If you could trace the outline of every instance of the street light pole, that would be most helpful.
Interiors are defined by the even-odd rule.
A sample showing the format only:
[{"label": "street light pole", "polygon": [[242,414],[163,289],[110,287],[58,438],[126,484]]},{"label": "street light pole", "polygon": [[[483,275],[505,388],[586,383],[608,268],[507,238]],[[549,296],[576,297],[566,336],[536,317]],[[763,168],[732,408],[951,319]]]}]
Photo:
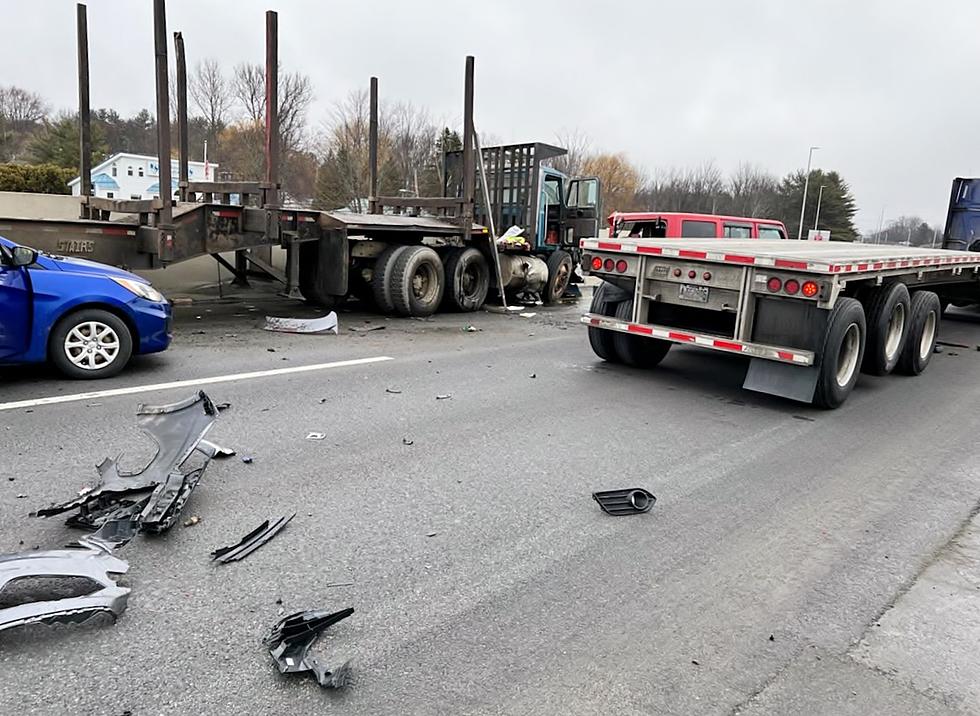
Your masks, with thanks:
[{"label": "street light pole", "polygon": [[816,213],[814,225],[814,231],[818,230],[818,226],[821,206],[822,200],[822,196],[825,185],[822,185],[819,187],[818,200],[816,208]]},{"label": "street light pole", "polygon": [[801,205],[801,210],[798,234],[798,240],[802,239],[802,230],[804,218],[805,206],[812,162],[812,156],[814,151],[820,148],[812,145],[809,149],[804,190]]}]

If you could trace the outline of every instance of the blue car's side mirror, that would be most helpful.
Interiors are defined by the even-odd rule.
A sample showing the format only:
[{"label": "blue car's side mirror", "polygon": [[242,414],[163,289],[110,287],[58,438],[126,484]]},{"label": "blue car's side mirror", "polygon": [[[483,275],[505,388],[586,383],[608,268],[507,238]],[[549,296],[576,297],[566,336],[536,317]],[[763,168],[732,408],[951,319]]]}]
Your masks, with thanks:
[{"label": "blue car's side mirror", "polygon": [[11,249],[12,263],[14,267],[20,267],[29,266],[35,263],[38,257],[38,251],[27,247],[18,246]]}]

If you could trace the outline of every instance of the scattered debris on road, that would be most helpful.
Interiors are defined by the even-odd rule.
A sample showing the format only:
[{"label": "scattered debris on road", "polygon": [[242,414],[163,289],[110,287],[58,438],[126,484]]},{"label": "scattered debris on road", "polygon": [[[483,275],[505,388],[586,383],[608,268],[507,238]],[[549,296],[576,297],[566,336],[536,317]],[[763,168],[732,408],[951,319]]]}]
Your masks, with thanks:
[{"label": "scattered debris on road", "polygon": [[267,646],[281,673],[297,673],[312,672],[319,684],[324,687],[334,689],[344,687],[351,682],[351,667],[349,661],[334,669],[322,666],[316,658],[308,656],[309,649],[323,631],[330,626],[350,616],[355,612],[352,607],[333,613],[322,610],[312,610],[295,613],[285,617],[275,624],[263,641]]},{"label": "scattered debris on road", "polygon": [[338,334],[338,321],[336,313],[332,311],[325,316],[312,319],[297,319],[266,316],[264,329],[268,331],[304,334],[320,334],[331,333]]},{"label": "scattered debris on road", "polygon": [[383,325],[376,325],[372,326],[350,327],[347,329],[352,332],[360,332],[365,333],[379,330],[383,330],[387,327]]},{"label": "scattered debris on road", "polygon": [[198,445],[198,449],[213,459],[226,459],[237,454],[235,450],[218,445],[210,441],[202,440]]},{"label": "scattered debris on road", "polygon": [[523,318],[532,318],[536,316],[538,314],[535,312],[522,312],[518,315]]},{"label": "scattered debris on road", "polygon": [[436,395],[436,400],[447,400],[452,398],[452,394],[438,394],[440,395]]},{"label": "scattered debris on road", "polygon": [[296,516],[295,512],[290,515],[282,517],[270,524],[270,520],[265,520],[261,525],[241,539],[237,544],[217,549],[211,552],[212,559],[222,563],[227,563],[241,560],[268,542],[277,534]]},{"label": "scattered debris on road", "polygon": [[943,346],[950,347],[965,349],[969,349],[970,346],[961,343],[953,342],[948,341],[936,340],[935,344]]},{"label": "scattered debris on road", "polygon": [[[211,459],[221,447],[202,439],[213,425],[217,415],[216,407],[203,391],[195,396],[171,405],[157,406],[140,405],[137,410],[137,425],[157,446],[157,453],[140,472],[120,473],[115,459],[107,458],[97,468],[100,480],[96,487],[83,490],[79,496],[69,501],[37,510],[33,515],[45,517],[76,510],[65,522],[70,526],[94,530],[96,539],[105,539],[108,534],[115,539],[129,531],[159,533],[172,527]],[[203,464],[184,471],[191,457],[196,452],[203,456]]]},{"label": "scattered debris on road", "polygon": [[408,438],[403,438],[402,443],[404,444],[402,445],[410,446],[414,444],[414,441]]},{"label": "scattered debris on road", "polygon": [[482,331],[482,329],[472,325],[467,325],[461,330],[464,332],[469,332],[469,333]]},{"label": "scattered debris on road", "polygon": [[309,432],[306,437],[305,440],[320,441],[326,439],[326,434],[322,432]]},{"label": "scattered debris on road", "polygon": [[[129,570],[128,563],[111,555],[108,550],[86,542],[80,542],[78,547],[0,556],[0,591],[5,596],[0,609],[0,630],[31,624],[79,624],[98,614],[110,614],[115,620],[125,611],[130,589],[117,585],[110,575],[123,575]],[[17,588],[29,584],[33,589]]]},{"label": "scattered debris on road", "polygon": [[191,527],[196,525],[200,523],[201,519],[199,516],[195,515],[188,519],[183,522],[183,527]]},{"label": "scattered debris on road", "polygon": [[243,456],[241,459],[242,463],[247,464],[252,464],[254,459],[250,456]]},{"label": "scattered debris on road", "polygon": [[215,406],[218,411],[222,412],[230,408],[232,403],[228,402],[224,402],[219,404]]},{"label": "scattered debris on road", "polygon": [[403,390],[389,387],[387,388],[386,388],[385,392],[391,394],[401,394]]},{"label": "scattered debris on road", "polygon": [[592,497],[599,505],[603,511],[610,515],[617,516],[646,513],[656,503],[656,497],[648,491],[642,488],[632,488],[630,489],[614,490],[593,492]]}]

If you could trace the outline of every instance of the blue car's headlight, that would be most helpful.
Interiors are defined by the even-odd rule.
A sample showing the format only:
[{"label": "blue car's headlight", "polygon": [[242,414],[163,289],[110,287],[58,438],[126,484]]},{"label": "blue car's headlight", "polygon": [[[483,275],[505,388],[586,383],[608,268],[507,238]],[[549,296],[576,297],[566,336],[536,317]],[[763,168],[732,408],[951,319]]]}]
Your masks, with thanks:
[{"label": "blue car's headlight", "polygon": [[149,284],[124,278],[112,277],[113,281],[138,296],[154,303],[162,303],[166,301],[165,297],[158,291]]}]

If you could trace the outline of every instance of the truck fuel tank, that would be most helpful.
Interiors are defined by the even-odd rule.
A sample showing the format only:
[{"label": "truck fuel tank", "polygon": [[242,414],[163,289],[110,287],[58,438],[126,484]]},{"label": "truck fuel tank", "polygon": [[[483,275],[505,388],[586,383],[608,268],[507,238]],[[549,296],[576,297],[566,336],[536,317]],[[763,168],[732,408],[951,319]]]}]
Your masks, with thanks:
[{"label": "truck fuel tank", "polygon": [[523,290],[538,292],[544,288],[548,279],[548,268],[546,262],[539,258],[533,256],[517,254],[500,254],[499,256],[502,278],[506,292]]}]

